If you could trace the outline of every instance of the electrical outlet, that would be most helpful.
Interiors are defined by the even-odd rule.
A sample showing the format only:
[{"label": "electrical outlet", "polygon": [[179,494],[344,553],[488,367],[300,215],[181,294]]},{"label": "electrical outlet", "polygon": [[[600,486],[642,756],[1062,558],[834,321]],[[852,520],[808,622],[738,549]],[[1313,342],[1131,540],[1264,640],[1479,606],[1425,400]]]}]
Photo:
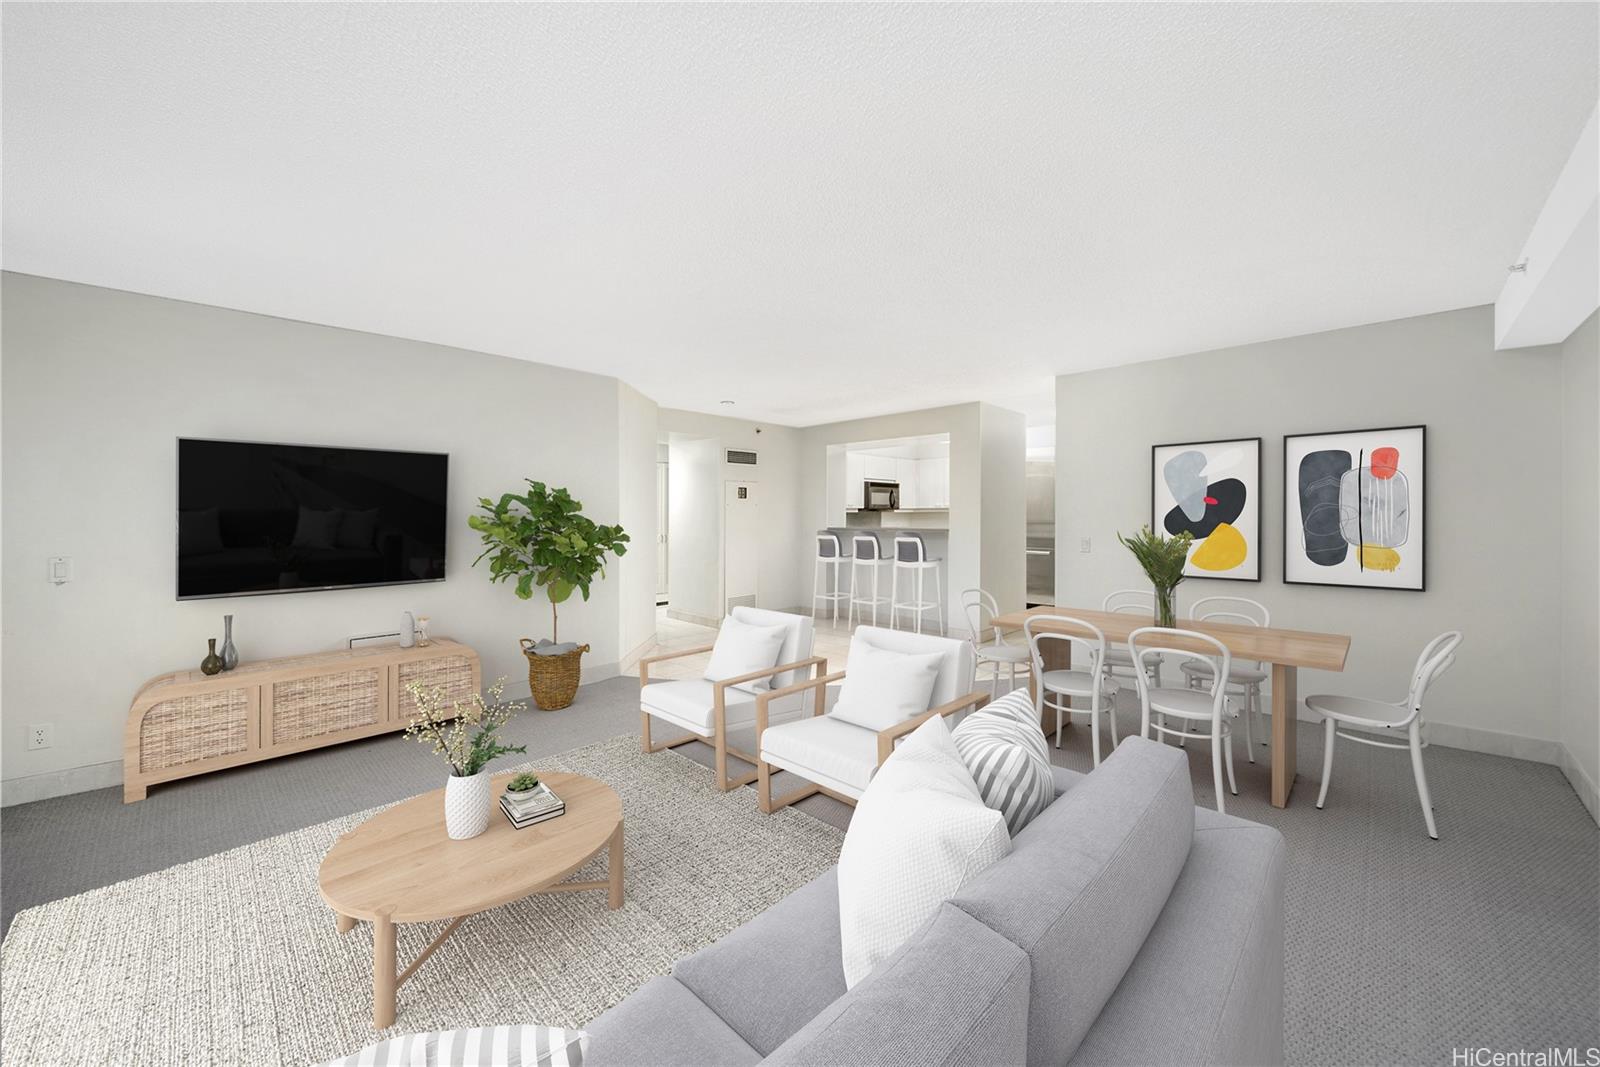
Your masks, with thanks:
[{"label": "electrical outlet", "polygon": [[29,726],[28,731],[27,750],[33,750],[44,749],[52,747],[53,741],[53,729],[50,723],[36,723]]},{"label": "electrical outlet", "polygon": [[1080,542],[1080,553],[1086,554],[1091,553],[1091,538],[1082,538]]}]

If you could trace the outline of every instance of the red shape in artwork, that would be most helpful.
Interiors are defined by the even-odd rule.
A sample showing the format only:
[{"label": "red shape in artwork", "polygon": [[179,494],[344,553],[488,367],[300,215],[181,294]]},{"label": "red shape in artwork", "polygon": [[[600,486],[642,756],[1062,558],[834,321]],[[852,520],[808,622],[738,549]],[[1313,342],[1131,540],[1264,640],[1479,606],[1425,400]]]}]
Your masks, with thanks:
[{"label": "red shape in artwork", "polygon": [[1397,473],[1399,458],[1398,449],[1393,447],[1381,447],[1373,450],[1370,459],[1370,468],[1374,478],[1386,480],[1392,478]]},{"label": "red shape in artwork", "polygon": [[1214,497],[1208,495],[1203,498],[1204,503],[1209,506],[1213,506],[1218,504],[1218,500]]}]

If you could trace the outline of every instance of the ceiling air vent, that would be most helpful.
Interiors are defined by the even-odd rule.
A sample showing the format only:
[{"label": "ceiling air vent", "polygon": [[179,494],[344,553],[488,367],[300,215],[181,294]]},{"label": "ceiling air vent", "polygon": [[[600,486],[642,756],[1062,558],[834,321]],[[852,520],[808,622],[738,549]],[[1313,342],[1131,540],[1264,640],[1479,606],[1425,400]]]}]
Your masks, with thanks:
[{"label": "ceiling air vent", "polygon": [[757,455],[756,451],[729,449],[724,452],[726,464],[749,465],[757,465]]}]

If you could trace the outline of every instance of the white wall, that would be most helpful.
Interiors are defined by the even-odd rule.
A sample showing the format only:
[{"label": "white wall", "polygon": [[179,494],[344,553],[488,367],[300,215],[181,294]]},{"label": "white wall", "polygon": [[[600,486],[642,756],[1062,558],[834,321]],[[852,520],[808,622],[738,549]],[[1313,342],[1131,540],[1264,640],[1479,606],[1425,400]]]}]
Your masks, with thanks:
[{"label": "white wall", "polygon": [[1561,609],[1560,736],[1565,749],[1562,767],[1594,817],[1600,822],[1600,798],[1596,794],[1600,775],[1600,629],[1600,483],[1600,316],[1592,315],[1561,346],[1561,454],[1563,462],[1561,504]]},{"label": "white wall", "polygon": [[1021,413],[981,404],[980,418],[981,457],[980,558],[982,585],[1001,605],[1022,607],[1026,593],[1026,420]]},{"label": "white wall", "polygon": [[621,381],[617,383],[618,479],[619,521],[631,538],[626,553],[613,564],[618,581],[619,625],[619,655],[625,664],[635,660],[654,638],[658,518],[656,470],[658,451],[657,404]]},{"label": "white wall", "polygon": [[[1352,645],[1344,674],[1302,671],[1300,694],[1334,691],[1394,699],[1403,693],[1418,650],[1434,634],[1456,627],[1466,635],[1457,664],[1430,696],[1428,711],[1434,741],[1552,762],[1559,761],[1559,645],[1551,628],[1564,579],[1554,544],[1562,517],[1561,352],[1553,347],[1495,353],[1491,307],[1479,307],[1057,378],[1057,596],[1060,604],[1095,607],[1113,589],[1147,584],[1133,559],[1113,537],[1150,521],[1151,444],[1262,436],[1262,582],[1189,579],[1179,589],[1180,608],[1200,595],[1229,593],[1263,600],[1276,626],[1351,634]],[[1428,475],[1427,591],[1423,593],[1283,585],[1283,434],[1426,423]],[[1092,554],[1080,554],[1079,540],[1092,538]]]},{"label": "white wall", "polygon": [[[706,589],[704,580],[690,586],[680,585],[674,554],[678,546],[669,542],[670,608],[715,619],[720,618],[720,546],[723,500],[721,483],[729,481],[758,482],[758,520],[761,531],[758,605],[782,611],[804,602],[796,587],[793,560],[803,532],[798,517],[798,456],[799,432],[793,428],[671,409],[660,410],[660,431],[672,442],[694,440],[705,442],[712,448],[706,461],[714,464],[716,484],[713,504],[702,521],[715,523],[704,531],[698,526],[689,527],[691,534],[675,534],[675,540],[716,536],[715,570],[702,572],[713,576],[717,588]],[[727,448],[758,452],[757,466],[725,464],[722,459]],[[690,552],[702,560],[706,548],[694,544]],[[677,475],[676,467],[669,467],[669,483]],[[702,605],[704,611],[685,605]]]},{"label": "white wall", "polygon": [[[516,638],[549,634],[547,602],[523,602],[470,566],[480,543],[464,523],[479,497],[521,487],[524,476],[568,487],[597,522],[619,520],[619,394],[615,379],[438,346],[8,273],[3,278],[3,645],[2,777],[7,801],[118,783],[125,711],[137,688],[155,674],[198,665],[225,612],[235,614],[235,641],[246,660],[342,647],[349,635],[394,629],[403,609],[429,614],[436,633],[463,639],[482,654],[485,679],[507,675],[513,692],[526,692],[526,669]],[[175,439],[181,435],[449,452],[449,544],[445,582],[424,585],[187,602],[174,599]],[[561,608],[562,635],[591,643],[586,679],[613,673],[619,657],[619,584],[609,579]],[[45,581],[45,559],[55,554],[74,557],[75,581],[58,587]],[[23,735],[33,721],[54,724],[55,747],[28,752]]]}]

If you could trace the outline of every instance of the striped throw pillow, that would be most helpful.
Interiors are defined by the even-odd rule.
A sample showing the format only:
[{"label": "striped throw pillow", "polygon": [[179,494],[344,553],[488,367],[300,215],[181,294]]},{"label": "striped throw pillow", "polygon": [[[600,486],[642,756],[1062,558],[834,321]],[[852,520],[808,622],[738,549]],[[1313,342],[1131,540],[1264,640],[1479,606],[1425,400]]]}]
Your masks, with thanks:
[{"label": "striped throw pillow", "polygon": [[322,1067],[375,1067],[392,1064],[420,1067],[474,1067],[491,1064],[507,1067],[581,1067],[588,1044],[588,1035],[585,1031],[535,1025],[507,1025],[406,1035],[369,1046],[356,1053],[328,1063]]},{"label": "striped throw pillow", "polygon": [[1002,813],[1012,837],[1056,798],[1047,748],[1035,708],[1026,689],[1016,691],[964,718],[951,735],[987,806]]}]

